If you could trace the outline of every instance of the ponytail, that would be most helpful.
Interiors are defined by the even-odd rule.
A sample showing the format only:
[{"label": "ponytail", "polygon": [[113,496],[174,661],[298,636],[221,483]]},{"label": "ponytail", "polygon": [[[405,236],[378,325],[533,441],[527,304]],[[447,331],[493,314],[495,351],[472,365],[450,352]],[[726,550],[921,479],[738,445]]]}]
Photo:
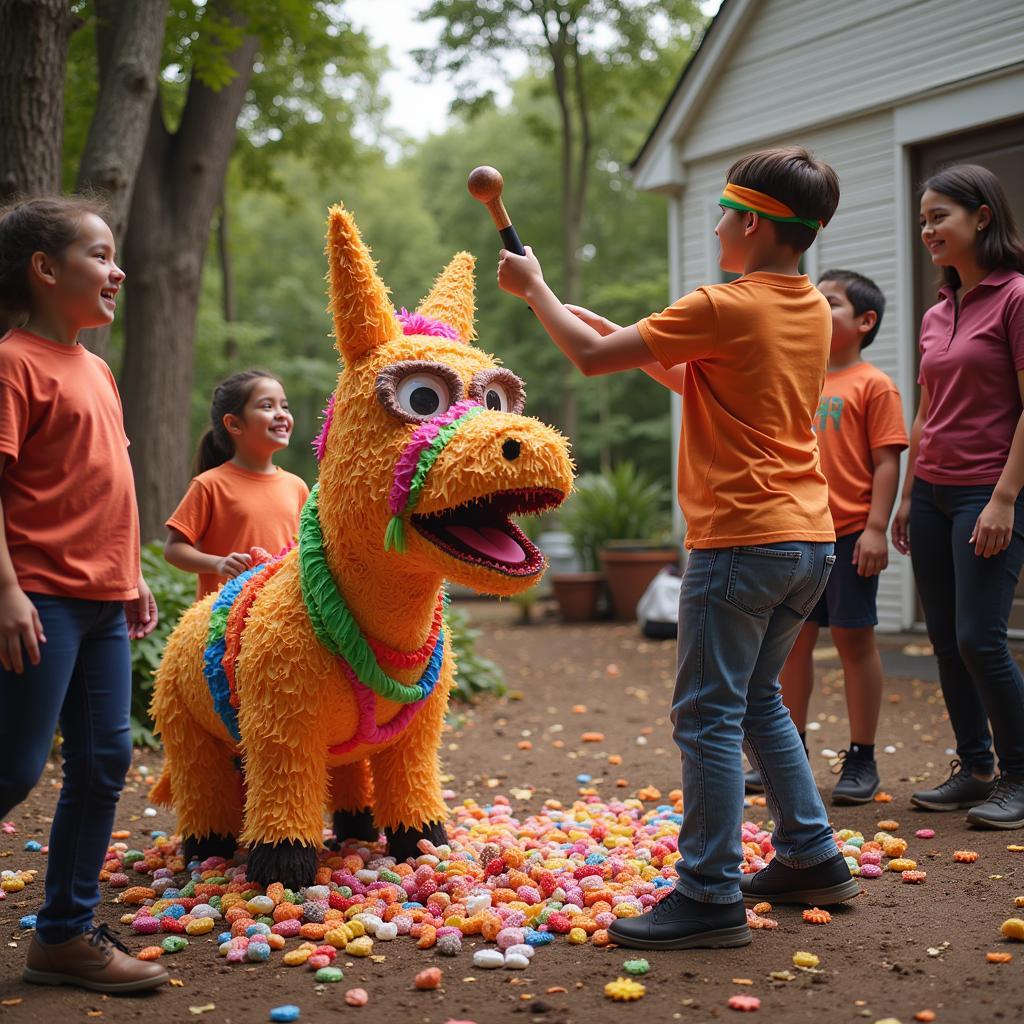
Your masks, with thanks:
[{"label": "ponytail", "polygon": [[211,426],[205,432],[200,439],[198,444],[194,462],[194,475],[197,475],[222,464],[230,459],[233,454],[233,447],[229,447],[226,452],[218,440],[214,430]]},{"label": "ponytail", "polygon": [[225,415],[241,416],[254,387],[259,380],[280,380],[274,375],[265,371],[253,369],[237,373],[218,384],[214,390],[210,413],[211,424],[200,439],[195,456],[194,475],[199,474],[223,464],[232,458],[235,450],[233,441],[223,422]]}]

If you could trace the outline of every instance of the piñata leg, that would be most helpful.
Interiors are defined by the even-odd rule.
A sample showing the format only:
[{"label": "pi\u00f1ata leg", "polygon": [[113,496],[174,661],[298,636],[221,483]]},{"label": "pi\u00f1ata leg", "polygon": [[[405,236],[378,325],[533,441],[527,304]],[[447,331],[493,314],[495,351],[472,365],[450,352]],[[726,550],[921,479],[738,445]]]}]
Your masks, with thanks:
[{"label": "pi\u00f1ata leg", "polygon": [[453,665],[450,653],[446,652],[441,678],[436,688],[396,743],[371,757],[374,785],[376,824],[386,830],[389,854],[400,861],[419,855],[418,842],[425,837],[436,845],[448,842],[444,824],[449,814],[441,793],[438,750],[453,676]]},{"label": "pi\u00f1ata leg", "polygon": [[373,809],[373,783],[368,761],[361,760],[351,764],[338,766],[329,770],[330,784],[330,807],[333,812],[332,821],[336,847],[348,840],[376,841],[380,831],[374,826]]}]

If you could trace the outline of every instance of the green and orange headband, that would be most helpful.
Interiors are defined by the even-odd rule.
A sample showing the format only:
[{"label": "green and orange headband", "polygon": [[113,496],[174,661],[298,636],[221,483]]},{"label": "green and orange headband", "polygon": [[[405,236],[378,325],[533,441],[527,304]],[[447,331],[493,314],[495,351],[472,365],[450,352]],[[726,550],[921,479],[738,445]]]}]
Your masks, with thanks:
[{"label": "green and orange headband", "polygon": [[719,201],[720,206],[747,212],[753,212],[770,220],[782,223],[795,223],[803,225],[815,231],[821,230],[824,226],[823,221],[797,216],[792,209],[780,201],[759,191],[728,182]]}]

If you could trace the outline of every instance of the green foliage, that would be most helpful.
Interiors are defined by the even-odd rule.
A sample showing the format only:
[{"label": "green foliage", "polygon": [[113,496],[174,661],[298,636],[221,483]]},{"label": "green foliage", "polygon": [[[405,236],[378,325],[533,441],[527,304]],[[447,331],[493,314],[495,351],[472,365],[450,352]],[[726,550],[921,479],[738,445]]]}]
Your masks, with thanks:
[{"label": "green foliage", "polygon": [[661,481],[650,477],[627,460],[610,470],[600,473],[585,474],[577,480],[573,491],[560,513],[561,525],[571,535],[574,547],[586,571],[597,569],[599,549],[609,542],[619,540],[636,540],[653,541],[663,539],[670,525],[668,512],[669,490]]},{"label": "green foliage", "polygon": [[196,577],[169,565],[163,557],[161,544],[154,542],[143,546],[141,554],[142,573],[156,600],[159,617],[158,625],[148,637],[131,642],[132,671],[133,679],[131,722],[133,744],[155,748],[158,744],[152,732],[152,720],[149,714],[149,704],[154,683],[153,676],[159,664],[167,638],[178,622],[181,615],[195,601]]},{"label": "green foliage", "polygon": [[445,614],[445,621],[456,665],[455,685],[451,694],[454,700],[466,703],[475,701],[482,694],[489,693],[499,696],[506,691],[500,668],[496,664],[476,653],[476,644],[481,632],[470,626],[468,614],[456,605],[450,605]]}]

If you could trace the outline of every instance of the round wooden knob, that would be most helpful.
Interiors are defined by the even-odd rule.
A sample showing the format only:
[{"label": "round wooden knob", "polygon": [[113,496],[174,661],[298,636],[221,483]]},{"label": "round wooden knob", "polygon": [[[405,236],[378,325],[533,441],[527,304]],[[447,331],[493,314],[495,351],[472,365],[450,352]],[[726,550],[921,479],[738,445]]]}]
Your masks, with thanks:
[{"label": "round wooden knob", "polygon": [[511,221],[502,201],[503,177],[496,168],[485,165],[475,168],[470,174],[467,181],[467,187],[470,194],[487,207],[497,228],[501,231],[509,227]]},{"label": "round wooden knob", "polygon": [[499,171],[494,167],[483,165],[472,170],[467,181],[467,187],[470,194],[479,201],[486,204],[501,197],[503,186],[503,178]]}]

